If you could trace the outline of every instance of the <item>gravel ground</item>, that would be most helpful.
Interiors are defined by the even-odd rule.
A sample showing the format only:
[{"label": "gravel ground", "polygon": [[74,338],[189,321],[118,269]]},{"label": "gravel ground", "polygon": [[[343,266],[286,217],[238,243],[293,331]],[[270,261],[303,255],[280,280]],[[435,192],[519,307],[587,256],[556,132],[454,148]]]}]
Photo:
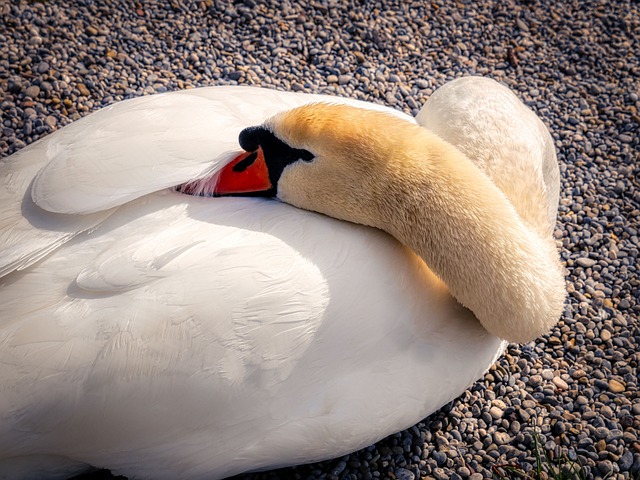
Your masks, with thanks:
[{"label": "gravel ground", "polygon": [[[640,354],[640,278],[638,268],[640,200],[639,133],[640,115],[640,15],[637,1],[573,0],[556,4],[550,0],[345,2],[314,0],[311,4],[273,1],[119,2],[63,2],[41,1],[4,3],[0,0],[0,67],[1,153],[3,157],[83,116],[113,102],[140,95],[208,85],[253,84],[287,90],[337,94],[394,106],[415,114],[434,89],[457,76],[475,74],[487,75],[506,83],[544,119],[556,140],[563,181],[556,237],[567,271],[568,302],[561,322],[548,336],[526,345],[513,345],[491,370],[459,398],[419,424],[349,456],[322,463],[240,477],[248,479],[321,478],[473,479],[490,478],[492,467],[509,462],[529,471],[535,466],[535,432],[551,460],[566,456],[565,470],[575,461],[582,466],[586,478],[640,478],[640,399],[638,393]],[[83,478],[115,478],[104,472]]]}]

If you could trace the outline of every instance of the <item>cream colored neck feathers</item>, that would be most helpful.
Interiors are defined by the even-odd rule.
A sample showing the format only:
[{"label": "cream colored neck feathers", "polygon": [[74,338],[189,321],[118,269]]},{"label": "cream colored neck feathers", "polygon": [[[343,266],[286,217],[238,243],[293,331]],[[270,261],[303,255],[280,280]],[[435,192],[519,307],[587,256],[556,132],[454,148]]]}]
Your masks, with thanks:
[{"label": "cream colored neck feathers", "polygon": [[[266,123],[273,133],[292,147],[307,149],[317,157],[310,163],[296,162],[285,169],[278,185],[278,197],[290,204],[337,218],[382,229],[415,251],[446,284],[457,300],[470,309],[488,331],[509,341],[527,342],[546,332],[557,322],[563,307],[565,289],[563,275],[557,252],[551,238],[541,238],[537,232],[527,227],[510,201],[473,163],[454,147],[423,128],[385,114],[346,106],[314,104],[277,115]],[[547,204],[534,206],[546,213]],[[532,208],[530,201],[520,208]]]}]

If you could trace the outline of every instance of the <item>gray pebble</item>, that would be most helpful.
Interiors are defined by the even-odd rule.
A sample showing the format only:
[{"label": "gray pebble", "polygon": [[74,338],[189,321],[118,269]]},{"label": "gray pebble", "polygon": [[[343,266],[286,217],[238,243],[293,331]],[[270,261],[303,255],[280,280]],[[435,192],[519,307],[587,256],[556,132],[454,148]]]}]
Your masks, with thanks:
[{"label": "gray pebble", "polygon": [[576,260],[576,264],[584,268],[589,268],[594,266],[596,262],[592,258],[582,257]]},{"label": "gray pebble", "polygon": [[489,412],[492,418],[497,419],[503,418],[502,417],[505,412],[501,409],[495,406],[490,408]]},{"label": "gray pebble", "polygon": [[34,99],[39,96],[40,91],[40,87],[36,85],[32,85],[27,88],[26,88],[24,92],[26,96],[28,96]]},{"label": "gray pebble", "polygon": [[414,480],[415,476],[413,472],[404,468],[397,468],[394,473],[397,480]]},{"label": "gray pebble", "polygon": [[633,455],[630,450],[626,450],[619,458],[617,462],[619,467],[622,472],[626,472],[630,470],[633,464]]}]

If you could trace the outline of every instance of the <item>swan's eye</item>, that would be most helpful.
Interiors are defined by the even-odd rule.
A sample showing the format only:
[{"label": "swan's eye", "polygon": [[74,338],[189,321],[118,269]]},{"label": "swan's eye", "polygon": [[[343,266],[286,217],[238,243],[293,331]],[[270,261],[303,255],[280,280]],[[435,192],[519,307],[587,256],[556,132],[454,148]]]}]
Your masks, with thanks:
[{"label": "swan's eye", "polygon": [[310,152],[306,150],[302,149],[300,149],[296,150],[298,151],[300,156],[299,158],[304,161],[306,162],[310,162],[314,160],[315,156]]}]

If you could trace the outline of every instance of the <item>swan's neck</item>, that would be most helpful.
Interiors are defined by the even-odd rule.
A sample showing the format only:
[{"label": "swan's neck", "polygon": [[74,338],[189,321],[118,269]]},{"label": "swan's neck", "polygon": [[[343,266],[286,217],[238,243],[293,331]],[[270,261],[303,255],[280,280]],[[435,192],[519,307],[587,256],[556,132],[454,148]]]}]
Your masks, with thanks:
[{"label": "swan's neck", "polygon": [[[394,168],[385,177],[377,208],[381,224],[377,225],[414,250],[447,285],[452,293],[461,303],[470,308],[488,331],[507,340],[519,342],[532,340],[548,330],[559,319],[564,299],[564,282],[556,250],[550,239],[544,239],[525,225],[508,199],[475,165],[454,147],[427,132],[423,139],[398,155],[402,156],[389,163]],[[539,205],[544,212],[546,205]]]}]

